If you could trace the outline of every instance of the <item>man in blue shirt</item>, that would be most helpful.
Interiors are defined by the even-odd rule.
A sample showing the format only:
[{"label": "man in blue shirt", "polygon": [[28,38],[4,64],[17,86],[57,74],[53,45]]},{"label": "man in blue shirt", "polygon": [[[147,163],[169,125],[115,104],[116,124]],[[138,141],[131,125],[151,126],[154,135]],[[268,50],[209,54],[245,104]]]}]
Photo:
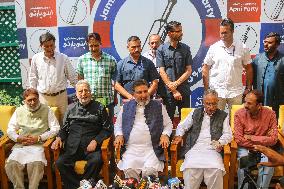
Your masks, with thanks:
[{"label": "man in blue shirt", "polygon": [[279,105],[284,103],[284,54],[277,50],[280,44],[281,40],[279,33],[272,32],[265,36],[264,42],[263,40],[264,46],[264,50],[265,52],[258,54],[252,62],[253,66],[254,74],[254,80],[253,84],[254,88],[262,91],[264,95],[264,106],[271,106],[278,116]]},{"label": "man in blue shirt", "polygon": [[166,106],[167,111],[172,121],[173,120],[176,107],[177,105],[180,113],[180,109],[186,107],[190,107],[190,85],[188,79],[191,74],[192,70],[192,57],[189,45],[180,42],[183,36],[181,23],[174,21],[172,21],[167,24],[165,28],[170,41],[162,45],[158,48],[157,53],[156,63],[159,68],[160,66],[160,75],[164,84],[164,90],[158,91],[159,95],[162,97],[163,101]]},{"label": "man in blue shirt", "polygon": [[115,86],[115,88],[120,94],[124,99],[133,99],[132,92],[133,94],[132,87],[135,80],[143,79],[152,84],[151,85],[148,92],[151,95],[155,94],[158,85],[158,81],[159,75],[155,67],[154,63],[150,60],[142,56],[141,53],[142,52],[140,39],[136,36],[130,36],[127,41],[127,47],[129,52],[129,56],[125,58],[118,62],[117,69],[117,76]]}]

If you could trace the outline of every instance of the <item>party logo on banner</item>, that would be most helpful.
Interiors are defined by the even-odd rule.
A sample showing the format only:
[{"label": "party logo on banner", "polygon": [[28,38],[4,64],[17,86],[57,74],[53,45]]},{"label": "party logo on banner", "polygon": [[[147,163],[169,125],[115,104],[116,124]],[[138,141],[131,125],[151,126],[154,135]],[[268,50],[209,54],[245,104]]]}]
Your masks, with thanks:
[{"label": "party logo on banner", "polygon": [[86,41],[86,37],[88,34],[88,27],[86,26],[73,26],[69,27],[60,27],[58,28],[59,36],[59,51],[69,56],[70,57],[78,57],[87,52],[88,52],[87,42]]},{"label": "party logo on banner", "polygon": [[237,0],[228,0],[228,9],[227,7],[228,13],[228,17],[232,19],[235,22],[258,22],[260,21],[261,9],[261,0],[241,0],[243,1]]},{"label": "party logo on banner", "polygon": [[87,18],[88,12],[88,8],[86,3],[85,0],[62,0],[59,6],[59,15],[60,17],[66,24],[71,25],[76,25],[80,24]]},{"label": "party logo on banner", "polygon": [[273,21],[284,21],[284,0],[265,0],[264,3],[264,12],[267,17],[268,18]]},{"label": "party logo on banner", "polygon": [[30,1],[25,1],[26,17],[27,27],[46,27],[57,26],[56,4],[56,0],[28,0]]}]

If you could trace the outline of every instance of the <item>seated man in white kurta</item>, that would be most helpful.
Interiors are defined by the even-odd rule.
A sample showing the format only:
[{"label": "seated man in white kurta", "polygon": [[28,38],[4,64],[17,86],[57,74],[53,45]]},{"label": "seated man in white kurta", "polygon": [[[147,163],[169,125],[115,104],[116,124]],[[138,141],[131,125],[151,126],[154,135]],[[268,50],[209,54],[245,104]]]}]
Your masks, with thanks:
[{"label": "seated man in white kurta", "polygon": [[42,145],[44,141],[51,137],[55,136],[58,132],[60,127],[58,122],[52,110],[46,105],[39,103],[39,95],[37,90],[31,88],[25,90],[23,94],[24,101],[24,105],[17,108],[12,116],[8,125],[7,133],[10,139],[16,142],[12,150],[12,152],[8,158],[5,167],[7,175],[13,184],[14,188],[19,189],[24,189],[24,169],[27,165],[27,170],[29,181],[29,189],[38,189],[39,183],[43,176],[44,171],[44,167],[47,163],[44,153],[44,150]]},{"label": "seated man in white kurta", "polygon": [[222,156],[221,155],[222,147],[232,140],[232,132],[229,123],[229,119],[227,113],[217,108],[218,102],[218,95],[216,91],[208,89],[204,94],[203,98],[204,108],[200,108],[196,109],[187,116],[185,120],[178,125],[173,143],[176,144],[183,142],[183,135],[187,134],[183,147],[182,153],[182,157],[185,157],[184,161],[180,168],[183,172],[183,176],[186,189],[199,189],[201,183],[203,179],[208,189],[223,189],[223,176],[225,172]]},{"label": "seated man in white kurta", "polygon": [[152,175],[158,176],[158,172],[163,170],[165,157],[164,158],[163,148],[167,148],[169,145],[169,137],[172,131],[172,123],[165,108],[160,101],[154,100],[150,100],[148,84],[145,80],[136,80],[133,86],[134,98],[125,104],[118,115],[116,123],[114,127],[115,140],[114,144],[116,148],[123,146],[125,151],[122,154],[122,159],[117,165],[120,170],[123,170],[126,178],[132,177],[138,179],[140,178],[140,173],[142,177]]}]

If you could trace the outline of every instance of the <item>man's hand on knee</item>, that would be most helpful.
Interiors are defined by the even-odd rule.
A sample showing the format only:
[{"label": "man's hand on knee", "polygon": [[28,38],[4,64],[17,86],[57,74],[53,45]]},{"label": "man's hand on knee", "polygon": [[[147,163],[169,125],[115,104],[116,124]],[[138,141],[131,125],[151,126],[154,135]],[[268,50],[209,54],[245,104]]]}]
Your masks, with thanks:
[{"label": "man's hand on knee", "polygon": [[97,142],[94,140],[93,139],[87,147],[87,151],[90,152],[91,152],[95,151],[95,150],[97,146]]},{"label": "man's hand on knee", "polygon": [[120,135],[116,136],[114,143],[114,145],[116,149],[121,148],[121,147],[124,143],[124,139],[123,135]]},{"label": "man's hand on knee", "polygon": [[170,140],[169,142],[169,137],[166,135],[161,135],[160,140],[160,144],[158,144],[162,146],[162,148],[167,148],[169,146]]},{"label": "man's hand on knee", "polygon": [[56,137],[56,140],[52,143],[51,148],[51,149],[56,150],[59,148],[62,148],[63,143],[62,142],[60,137]]}]

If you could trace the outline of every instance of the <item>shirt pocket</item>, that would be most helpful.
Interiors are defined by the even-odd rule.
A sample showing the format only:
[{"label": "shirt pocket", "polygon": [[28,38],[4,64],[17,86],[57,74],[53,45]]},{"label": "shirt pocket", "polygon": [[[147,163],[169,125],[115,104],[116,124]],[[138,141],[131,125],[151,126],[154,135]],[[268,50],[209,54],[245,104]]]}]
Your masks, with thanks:
[{"label": "shirt pocket", "polygon": [[122,80],[125,81],[134,80],[134,71],[132,70],[125,70],[123,71],[122,72]]},{"label": "shirt pocket", "polygon": [[167,56],[167,54],[164,58],[164,60],[165,68],[169,68],[173,66],[173,59],[174,61],[173,57]]}]

